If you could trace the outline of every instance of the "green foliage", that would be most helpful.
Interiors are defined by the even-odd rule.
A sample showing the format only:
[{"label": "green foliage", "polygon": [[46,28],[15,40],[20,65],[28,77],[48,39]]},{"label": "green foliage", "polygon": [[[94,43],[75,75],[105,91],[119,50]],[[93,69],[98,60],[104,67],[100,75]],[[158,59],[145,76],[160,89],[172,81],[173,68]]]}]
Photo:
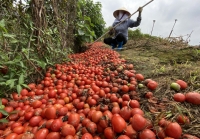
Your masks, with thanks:
[{"label": "green foliage", "polygon": [[134,31],[129,29],[128,31],[129,35],[129,39],[139,39],[144,37],[144,34],[142,34],[140,29],[138,29],[134,30]]},{"label": "green foliage", "polygon": [[[3,15],[0,21],[0,97],[5,97],[5,95],[14,92],[20,92],[22,88],[28,88],[27,84],[31,82],[35,82],[42,78],[45,71],[47,67],[52,66],[56,63],[66,61],[68,61],[67,55],[73,51],[68,47],[64,47],[62,41],[67,41],[61,37],[68,35],[61,34],[58,28],[61,28],[61,25],[56,22],[52,13],[52,9],[46,7],[51,7],[49,2],[47,0],[45,4],[47,11],[46,15],[50,15],[44,17],[44,20],[49,21],[45,28],[43,27],[41,28],[36,25],[38,21],[33,20],[33,14],[31,8],[31,1],[27,2],[26,5],[21,3],[13,4],[13,1],[4,1],[2,5],[0,5],[0,16]],[[63,21],[63,25],[62,26],[66,25],[66,22]],[[5,66],[7,71],[5,73]]]},{"label": "green foliage", "polygon": [[[2,97],[9,93],[16,92],[20,92],[23,87],[27,88],[29,83],[33,82],[37,82],[42,79],[46,69],[53,66],[56,63],[61,63],[69,61],[68,55],[75,51],[74,41],[79,42],[76,44],[81,44],[85,42],[90,42],[101,35],[103,31],[105,23],[102,17],[101,10],[101,4],[99,3],[94,4],[92,0],[77,0],[57,1],[43,0],[39,3],[33,0],[20,1],[8,0],[2,0],[0,7],[0,79],[0,96]],[[41,5],[43,8],[39,9]]]},{"label": "green foliage", "polygon": [[0,98],[0,113],[5,116],[7,116],[5,118],[1,118],[0,121],[0,123],[8,123],[7,117],[9,116],[9,113],[3,109],[6,107],[3,105],[2,104],[2,100]]},{"label": "green foliage", "polygon": [[102,16],[101,11],[101,4],[99,3],[94,4],[93,1],[89,0],[79,0],[77,6],[77,11],[76,28],[76,40],[78,44],[82,45],[82,43],[86,42],[90,42],[102,35],[105,24],[105,23]]}]

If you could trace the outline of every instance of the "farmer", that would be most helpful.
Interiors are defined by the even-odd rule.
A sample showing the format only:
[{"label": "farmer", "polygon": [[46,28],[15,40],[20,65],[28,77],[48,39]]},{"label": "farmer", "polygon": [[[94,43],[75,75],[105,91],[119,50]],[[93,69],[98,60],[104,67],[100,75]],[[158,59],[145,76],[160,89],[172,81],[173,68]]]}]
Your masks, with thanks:
[{"label": "farmer", "polygon": [[[139,26],[141,21],[141,17],[142,7],[140,7],[138,8],[139,14],[137,18],[137,21],[135,21],[129,18],[127,18],[131,15],[129,11],[124,8],[121,8],[113,12],[113,15],[115,18],[114,22],[111,29],[110,28],[109,34],[112,35],[114,34],[114,37],[109,37],[104,39],[104,43],[109,45],[112,46],[112,49],[116,48],[118,46],[117,50],[121,50],[124,44],[126,44],[126,43],[128,39],[128,30],[129,26],[131,28]],[[125,21],[121,23],[122,24],[119,24],[122,21]],[[116,25],[116,28],[112,28]],[[118,23],[119,25],[117,25]]]}]

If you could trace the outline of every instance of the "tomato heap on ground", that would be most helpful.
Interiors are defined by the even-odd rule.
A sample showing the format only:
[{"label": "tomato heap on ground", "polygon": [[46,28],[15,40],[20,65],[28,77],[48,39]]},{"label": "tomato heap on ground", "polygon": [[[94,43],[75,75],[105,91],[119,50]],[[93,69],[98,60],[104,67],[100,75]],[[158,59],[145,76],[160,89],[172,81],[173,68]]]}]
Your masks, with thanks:
[{"label": "tomato heap on ground", "polygon": [[[56,64],[54,68],[49,68],[46,73],[44,79],[38,84],[32,83],[28,85],[30,89],[24,88],[19,95],[16,93],[12,93],[12,99],[10,100],[3,98],[1,103],[5,106],[4,110],[8,112],[10,116],[7,116],[8,123],[0,123],[0,139],[86,139],[148,139],[157,139],[155,138],[166,139],[173,138],[177,139],[181,138],[182,132],[181,126],[176,122],[170,122],[163,118],[158,120],[157,123],[145,117],[145,114],[140,107],[139,97],[137,90],[138,81],[143,81],[144,79],[143,75],[135,71],[133,64],[126,63],[126,60],[119,58],[120,54],[104,46],[100,41],[92,45],[90,49],[83,53],[69,55],[71,61],[66,63]],[[150,79],[145,81],[146,86],[151,90],[155,90],[158,85],[155,81]],[[148,92],[145,97],[150,98],[153,96],[152,92]],[[187,120],[180,116],[179,119],[183,123]],[[6,116],[0,113],[0,118],[5,118]]]}]

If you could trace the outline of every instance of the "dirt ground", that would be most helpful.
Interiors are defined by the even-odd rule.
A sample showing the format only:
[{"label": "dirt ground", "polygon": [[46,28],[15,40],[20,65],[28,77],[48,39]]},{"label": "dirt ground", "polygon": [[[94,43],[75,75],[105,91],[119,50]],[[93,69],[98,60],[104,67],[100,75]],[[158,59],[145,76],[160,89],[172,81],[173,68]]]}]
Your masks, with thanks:
[{"label": "dirt ground", "polygon": [[[183,114],[189,117],[190,123],[182,126],[183,130],[183,133],[194,135],[200,138],[200,106],[190,104],[186,102],[182,103],[178,103],[173,100],[173,94],[178,93],[170,88],[170,84],[178,79],[183,80],[188,83],[188,88],[187,88],[178,92],[185,93],[194,91],[196,92],[200,92],[200,48],[187,46],[187,45],[174,44],[163,42],[157,42],[149,40],[141,40],[139,41],[129,40],[125,46],[123,51],[119,51],[121,57],[127,60],[127,62],[135,64],[133,65],[137,73],[143,74],[146,79],[150,78],[158,82],[158,88],[153,92],[155,97],[151,100],[148,100],[143,97],[141,97],[141,106],[143,110],[145,110],[146,114],[152,121],[156,121],[160,116],[164,114],[170,121],[175,121],[175,117],[179,114]],[[141,96],[143,96],[148,90],[147,88],[137,89]]]}]

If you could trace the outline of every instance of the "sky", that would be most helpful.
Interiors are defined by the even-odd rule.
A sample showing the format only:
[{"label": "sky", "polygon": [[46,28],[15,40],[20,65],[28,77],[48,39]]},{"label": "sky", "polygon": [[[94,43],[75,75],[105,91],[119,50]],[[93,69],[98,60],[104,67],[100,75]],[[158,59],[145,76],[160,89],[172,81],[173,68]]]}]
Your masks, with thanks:
[{"label": "sky", "polygon": [[[189,41],[189,45],[200,45],[200,7],[199,9],[200,4],[200,0],[190,0],[192,1],[186,0],[153,0],[152,2],[143,8],[142,15],[142,19],[141,23],[139,27],[132,28],[130,29],[134,30],[139,28],[140,29],[142,33],[149,34],[153,33],[152,34],[152,36],[156,36],[160,37],[165,38],[169,37],[169,35],[172,37],[178,37],[182,36],[183,39]],[[111,26],[115,18],[113,16],[113,12],[118,9],[122,7],[125,7],[131,14],[137,11],[138,7],[141,7],[150,1],[151,0],[93,0],[94,4],[96,2],[100,2],[102,6],[102,14],[107,27]],[[138,13],[135,13],[131,18],[131,19],[136,20]],[[171,36],[170,34],[171,30],[172,31]]]}]

